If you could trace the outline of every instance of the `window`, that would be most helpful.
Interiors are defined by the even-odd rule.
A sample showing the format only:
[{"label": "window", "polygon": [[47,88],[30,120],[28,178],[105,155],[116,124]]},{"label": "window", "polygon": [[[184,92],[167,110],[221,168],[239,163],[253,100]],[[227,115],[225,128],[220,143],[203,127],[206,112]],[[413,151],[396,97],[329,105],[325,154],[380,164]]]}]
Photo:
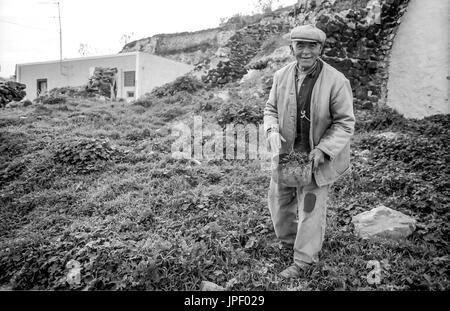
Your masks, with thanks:
[{"label": "window", "polygon": [[124,86],[127,87],[134,87],[135,85],[135,71],[125,71],[124,74]]},{"label": "window", "polygon": [[127,97],[134,97],[134,92],[127,92]]}]

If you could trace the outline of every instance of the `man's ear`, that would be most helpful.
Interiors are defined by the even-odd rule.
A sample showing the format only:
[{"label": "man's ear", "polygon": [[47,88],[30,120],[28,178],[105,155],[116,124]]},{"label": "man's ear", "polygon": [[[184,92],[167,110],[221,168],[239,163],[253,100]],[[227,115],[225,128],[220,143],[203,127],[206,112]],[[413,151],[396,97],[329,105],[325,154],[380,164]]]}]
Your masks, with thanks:
[{"label": "man's ear", "polygon": [[290,44],[289,46],[290,48],[290,52],[291,50],[292,55],[294,55],[294,52],[292,44]]}]

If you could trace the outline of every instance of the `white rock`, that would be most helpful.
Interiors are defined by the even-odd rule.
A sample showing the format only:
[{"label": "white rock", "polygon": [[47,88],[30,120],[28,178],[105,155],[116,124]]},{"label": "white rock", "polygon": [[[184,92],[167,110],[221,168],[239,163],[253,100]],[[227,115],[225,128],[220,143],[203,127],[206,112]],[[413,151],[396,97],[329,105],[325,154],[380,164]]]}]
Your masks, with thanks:
[{"label": "white rock", "polygon": [[398,133],[393,132],[389,131],[387,132],[380,133],[374,136],[378,137],[382,137],[388,139],[388,140],[393,139],[394,139],[400,136],[400,134]]},{"label": "white rock", "polygon": [[223,291],[226,289],[212,282],[206,281],[202,281],[200,286],[200,290],[203,291]]},{"label": "white rock", "polygon": [[371,210],[364,212],[352,217],[352,222],[354,225],[356,234],[364,239],[374,237],[381,237],[397,239],[406,237],[414,231],[416,227],[416,221],[415,219],[404,214],[382,205],[381,205]]},{"label": "white rock", "polygon": [[221,99],[226,102],[230,100],[230,95],[228,91],[220,91],[216,93],[215,94],[216,97]]}]

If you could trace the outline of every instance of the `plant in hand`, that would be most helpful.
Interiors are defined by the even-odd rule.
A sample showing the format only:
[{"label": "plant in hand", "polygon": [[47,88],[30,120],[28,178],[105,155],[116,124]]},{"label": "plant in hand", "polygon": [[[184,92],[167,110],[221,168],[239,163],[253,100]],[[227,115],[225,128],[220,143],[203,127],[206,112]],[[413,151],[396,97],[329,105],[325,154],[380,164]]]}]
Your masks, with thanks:
[{"label": "plant in hand", "polygon": [[308,153],[292,151],[288,154],[281,154],[279,157],[279,163],[281,174],[286,176],[289,175],[298,177],[302,178],[305,183],[307,183],[311,175],[311,162]]}]

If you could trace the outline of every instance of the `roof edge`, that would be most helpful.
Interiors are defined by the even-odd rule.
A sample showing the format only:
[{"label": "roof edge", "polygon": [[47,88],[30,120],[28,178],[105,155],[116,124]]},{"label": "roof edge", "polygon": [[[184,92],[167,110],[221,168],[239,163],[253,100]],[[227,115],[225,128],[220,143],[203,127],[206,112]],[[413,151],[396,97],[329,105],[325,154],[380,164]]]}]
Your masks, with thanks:
[{"label": "roof edge", "polygon": [[58,60],[44,61],[40,62],[36,62],[22,63],[16,64],[16,66],[33,65],[44,64],[50,64],[54,63],[75,61],[82,60],[99,59],[103,58],[122,57],[126,56],[135,55],[138,53],[143,53],[139,51],[134,51],[132,52],[122,53],[103,55],[91,56],[85,57],[73,58],[63,59],[62,61]]}]

